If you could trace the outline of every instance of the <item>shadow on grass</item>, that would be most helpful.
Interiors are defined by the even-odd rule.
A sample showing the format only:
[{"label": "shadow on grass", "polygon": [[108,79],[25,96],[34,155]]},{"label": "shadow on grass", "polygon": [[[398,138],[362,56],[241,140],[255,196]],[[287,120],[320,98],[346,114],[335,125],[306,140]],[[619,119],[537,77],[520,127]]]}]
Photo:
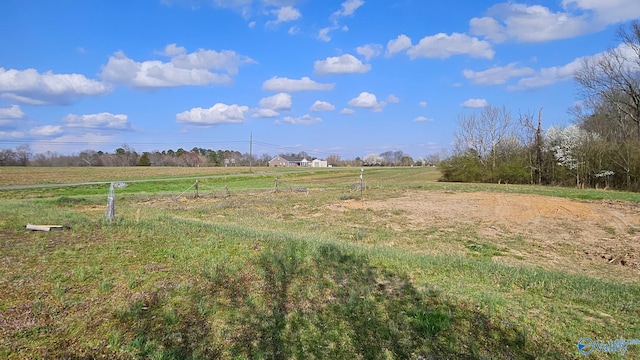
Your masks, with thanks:
[{"label": "shadow on grass", "polygon": [[416,288],[407,276],[372,265],[366,257],[334,245],[308,246],[287,243],[272,245],[248,266],[239,268],[217,265],[204,271],[201,284],[180,309],[169,310],[170,294],[136,300],[127,311],[119,315],[125,332],[133,330],[136,338],[128,344],[138,356],[168,359],[227,358],[267,359],[312,358],[362,358],[369,359],[392,358],[432,359],[436,358],[489,359],[525,358],[560,355],[563,350],[540,347],[528,340],[524,328],[489,316],[470,304],[455,304],[444,299],[437,291]]}]

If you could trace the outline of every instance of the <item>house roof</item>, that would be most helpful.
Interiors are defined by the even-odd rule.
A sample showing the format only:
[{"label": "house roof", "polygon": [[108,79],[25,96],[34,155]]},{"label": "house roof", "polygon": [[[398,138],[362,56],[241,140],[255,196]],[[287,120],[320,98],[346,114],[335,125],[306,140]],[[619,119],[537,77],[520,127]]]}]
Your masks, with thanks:
[{"label": "house roof", "polygon": [[295,156],[280,155],[278,156],[290,162],[301,162],[304,158],[297,157]]}]

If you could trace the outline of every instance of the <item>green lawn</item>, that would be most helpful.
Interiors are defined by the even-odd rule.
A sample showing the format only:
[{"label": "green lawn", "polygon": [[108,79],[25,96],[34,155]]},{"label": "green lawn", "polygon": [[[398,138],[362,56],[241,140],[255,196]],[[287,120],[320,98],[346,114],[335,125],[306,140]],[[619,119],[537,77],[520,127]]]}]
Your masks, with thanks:
[{"label": "green lawn", "polygon": [[[596,277],[537,266],[510,266],[494,260],[504,251],[467,228],[395,231],[386,226],[395,216],[357,209],[339,216],[328,213],[328,205],[342,202],[392,199],[407,191],[491,191],[538,194],[581,199],[610,199],[639,202],[638,194],[631,193],[530,186],[440,183],[434,168],[364,168],[364,199],[351,187],[359,181],[360,168],[304,169],[203,169],[193,173],[150,167],[143,177],[131,172],[109,176],[103,169],[86,168],[82,175],[69,169],[48,168],[46,182],[153,180],[129,183],[126,188],[116,189],[116,222],[104,222],[108,184],[0,191],[0,357],[12,359],[54,358],[253,359],[485,358],[489,359],[581,358],[576,342],[583,337],[604,340],[640,338],[640,280]],[[451,255],[444,250],[425,255],[405,246],[389,246],[389,240],[401,239],[421,246],[446,249],[442,244],[455,244],[465,251]],[[13,180],[0,168],[0,184],[17,186],[16,178],[41,176],[41,169],[23,168]],[[25,231],[26,223],[67,225],[69,229],[49,232]],[[639,357],[640,346],[630,346],[625,358]],[[623,355],[594,352],[592,358],[615,358]],[[194,198],[194,179],[198,179],[200,198]],[[157,181],[173,177],[187,180]]]}]

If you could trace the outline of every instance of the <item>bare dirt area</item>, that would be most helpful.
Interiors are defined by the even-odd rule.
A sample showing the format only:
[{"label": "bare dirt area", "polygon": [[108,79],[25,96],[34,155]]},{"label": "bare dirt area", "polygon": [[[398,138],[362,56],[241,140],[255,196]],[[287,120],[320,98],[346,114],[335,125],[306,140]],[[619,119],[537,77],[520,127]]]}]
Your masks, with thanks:
[{"label": "bare dirt area", "polygon": [[582,201],[536,195],[484,192],[469,193],[465,192],[423,191],[407,193],[400,197],[382,200],[350,200],[330,205],[330,210],[343,211],[355,209],[366,209],[399,213],[402,221],[389,222],[387,226],[397,231],[410,230],[433,227],[444,230],[462,226],[474,229],[478,238],[489,241],[503,250],[507,256],[494,256],[497,261],[532,264],[544,267],[582,272],[606,271],[611,275],[629,276],[637,280],[640,269],[640,205],[632,203],[619,201]]}]

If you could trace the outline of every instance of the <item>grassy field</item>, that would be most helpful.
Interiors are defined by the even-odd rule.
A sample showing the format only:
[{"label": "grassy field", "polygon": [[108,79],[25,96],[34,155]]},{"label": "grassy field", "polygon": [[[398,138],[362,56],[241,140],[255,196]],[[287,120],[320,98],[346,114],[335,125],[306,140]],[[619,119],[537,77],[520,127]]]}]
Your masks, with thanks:
[{"label": "grassy field", "polygon": [[[530,186],[438,183],[439,172],[431,168],[365,168],[365,190],[353,190],[361,175],[358,168],[313,169],[173,168],[0,168],[0,186],[94,182],[127,181],[129,186],[116,189],[116,222],[104,221],[108,184],[0,190],[0,358],[19,359],[47,358],[260,359],[374,359],[485,358],[489,359],[582,358],[576,345],[583,336],[601,340],[640,339],[640,281],[637,271],[625,278],[604,269],[599,276],[549,266],[543,259],[522,265],[511,265],[499,260],[515,255],[470,227],[456,223],[413,228],[393,226],[407,219],[404,210],[385,211],[362,207],[335,212],[336,204],[382,202],[418,192],[468,193],[481,192],[533,194],[574,199],[639,202],[639,194],[631,193]],[[626,355],[594,351],[590,358],[640,357],[640,345],[630,346]],[[26,223],[66,225],[65,230],[46,232],[25,231]],[[527,250],[520,237],[506,240],[526,257]],[[560,254],[568,264],[573,250]],[[194,198],[196,178],[200,197]]]}]

